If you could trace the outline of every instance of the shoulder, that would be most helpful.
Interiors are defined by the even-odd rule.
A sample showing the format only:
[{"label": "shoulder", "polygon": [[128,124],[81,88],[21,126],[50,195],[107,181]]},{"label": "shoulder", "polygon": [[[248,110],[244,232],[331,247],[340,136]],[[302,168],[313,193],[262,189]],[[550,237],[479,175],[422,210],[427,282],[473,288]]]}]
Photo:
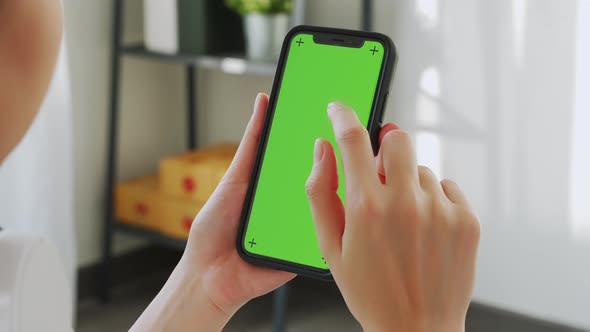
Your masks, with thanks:
[{"label": "shoulder", "polygon": [[41,61],[30,51],[36,51],[42,54],[55,51],[61,37],[62,31],[62,9],[60,0],[0,0],[0,48],[1,52],[0,61],[11,60],[18,62],[18,60],[25,62],[33,60]]},{"label": "shoulder", "polygon": [[0,0],[0,162],[20,140],[32,121],[46,93],[52,75],[60,44],[62,32],[62,10],[60,0]]}]

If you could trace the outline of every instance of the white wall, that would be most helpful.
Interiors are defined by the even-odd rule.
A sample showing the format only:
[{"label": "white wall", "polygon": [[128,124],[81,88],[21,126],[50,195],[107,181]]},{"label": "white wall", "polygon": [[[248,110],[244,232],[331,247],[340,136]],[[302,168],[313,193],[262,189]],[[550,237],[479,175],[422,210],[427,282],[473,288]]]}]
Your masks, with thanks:
[{"label": "white wall", "polygon": [[477,301],[542,318],[590,329],[590,195],[589,158],[590,136],[588,132],[590,104],[588,100],[590,69],[590,28],[581,26],[590,16],[588,1],[536,1],[518,0],[457,2],[448,0],[392,1],[378,1],[376,16],[379,28],[391,34],[398,47],[400,55],[387,117],[414,131],[422,163],[433,166],[440,175],[453,178],[464,188],[481,217],[482,232],[475,297]]},{"label": "white wall", "polygon": [[[102,217],[104,213],[104,181],[106,174],[106,130],[108,111],[110,66],[110,30],[112,26],[110,1],[80,1],[70,0],[64,2],[66,21],[66,32],[71,68],[74,117],[75,191],[75,220],[77,235],[79,264],[84,265],[97,261],[101,251]],[[159,75],[171,75],[161,66],[150,66],[144,63],[124,61],[125,72],[135,71],[133,78],[127,75],[123,85],[126,96],[121,103],[126,115],[133,111],[137,117],[139,112],[143,112],[141,119],[151,128],[158,123],[156,113],[161,102],[152,91],[158,89],[153,78]],[[126,153],[129,157],[123,168],[153,168],[152,156],[160,149],[159,140],[153,138],[145,143],[147,148],[136,154]],[[138,243],[130,238],[123,238],[116,243],[117,252]],[[149,92],[139,98],[127,98],[132,92],[138,93],[142,88]],[[134,137],[124,132],[122,139],[128,146]],[[128,115],[121,120],[123,129],[129,124]],[[167,148],[179,150],[179,144],[168,144]],[[130,22],[137,22],[137,15],[130,15]],[[142,130],[134,130],[132,134],[142,134]],[[135,103],[134,107],[130,107],[131,102]],[[162,85],[165,89],[169,85]],[[172,105],[171,109],[178,109]]]}]

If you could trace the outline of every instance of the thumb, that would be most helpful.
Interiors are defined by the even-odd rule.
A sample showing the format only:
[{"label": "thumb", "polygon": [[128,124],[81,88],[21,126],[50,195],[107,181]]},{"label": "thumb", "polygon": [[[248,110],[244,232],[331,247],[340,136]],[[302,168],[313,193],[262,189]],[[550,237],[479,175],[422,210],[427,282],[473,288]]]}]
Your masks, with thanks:
[{"label": "thumb", "polygon": [[232,162],[223,178],[222,183],[227,184],[242,184],[247,185],[250,178],[261,134],[269,99],[268,95],[259,92],[256,98],[254,106],[254,111],[246,129],[244,135]]},{"label": "thumb", "polygon": [[314,152],[314,165],[310,176],[306,184],[306,190],[321,250],[329,265],[333,255],[339,255],[341,248],[342,237],[344,229],[344,210],[342,202],[337,194],[338,182],[337,163],[333,148],[330,143],[322,139],[317,139],[315,143]]}]

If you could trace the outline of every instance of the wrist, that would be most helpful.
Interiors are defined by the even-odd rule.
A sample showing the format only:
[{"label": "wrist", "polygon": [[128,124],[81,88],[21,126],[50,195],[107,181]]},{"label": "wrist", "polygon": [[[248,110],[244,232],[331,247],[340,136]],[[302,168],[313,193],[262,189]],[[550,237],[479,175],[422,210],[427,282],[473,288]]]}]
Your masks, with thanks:
[{"label": "wrist", "polygon": [[199,327],[199,331],[221,331],[228,321],[234,315],[238,308],[235,308],[226,306],[222,307],[212,299],[204,287],[203,278],[203,272],[193,268],[191,264],[187,264],[186,260],[182,258],[174,272],[178,271],[179,276],[178,283],[180,284],[179,288],[182,295],[178,295],[185,298],[184,303],[183,314],[188,319],[191,332],[195,327]]},{"label": "wrist", "polygon": [[145,331],[157,331],[161,330],[180,331],[193,331],[197,329],[201,331],[221,331],[236,311],[230,312],[223,310],[213,302],[203,288],[201,276],[181,260],[162,289],[130,330]]},{"label": "wrist", "polygon": [[217,314],[231,318],[245,303],[236,300],[233,295],[237,293],[234,289],[222,287],[216,283],[218,280],[215,270],[218,269],[212,264],[198,264],[198,259],[185,254],[182,257],[176,269],[182,277],[183,282],[191,286],[185,290],[190,291],[193,297],[203,297],[202,302],[206,302],[211,311]]},{"label": "wrist", "polygon": [[465,324],[464,320],[457,323],[435,324],[426,320],[418,319],[412,319],[405,322],[401,321],[380,322],[376,320],[374,321],[369,321],[359,322],[364,332],[400,331],[409,332],[465,332]]}]

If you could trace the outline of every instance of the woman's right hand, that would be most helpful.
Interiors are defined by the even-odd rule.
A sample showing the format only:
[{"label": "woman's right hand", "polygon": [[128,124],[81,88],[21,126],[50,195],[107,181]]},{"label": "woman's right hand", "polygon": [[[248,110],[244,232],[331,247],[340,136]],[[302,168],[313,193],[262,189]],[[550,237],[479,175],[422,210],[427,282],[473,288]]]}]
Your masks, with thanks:
[{"label": "woman's right hand", "polygon": [[446,180],[439,182],[430,169],[416,164],[415,152],[409,135],[393,125],[385,126],[381,133],[381,144],[378,156],[374,157],[367,132],[353,111],[340,103],[331,103],[328,108],[328,114],[333,126],[342,161],[346,186],[346,202],[344,206],[337,194],[338,182],[336,158],[331,144],[323,139],[317,139],[314,154],[314,166],[307,184],[307,190],[321,250],[351,312],[366,331],[464,331],[465,318],[473,289],[476,257],[480,231],[478,219],[458,186],[453,182]]}]

